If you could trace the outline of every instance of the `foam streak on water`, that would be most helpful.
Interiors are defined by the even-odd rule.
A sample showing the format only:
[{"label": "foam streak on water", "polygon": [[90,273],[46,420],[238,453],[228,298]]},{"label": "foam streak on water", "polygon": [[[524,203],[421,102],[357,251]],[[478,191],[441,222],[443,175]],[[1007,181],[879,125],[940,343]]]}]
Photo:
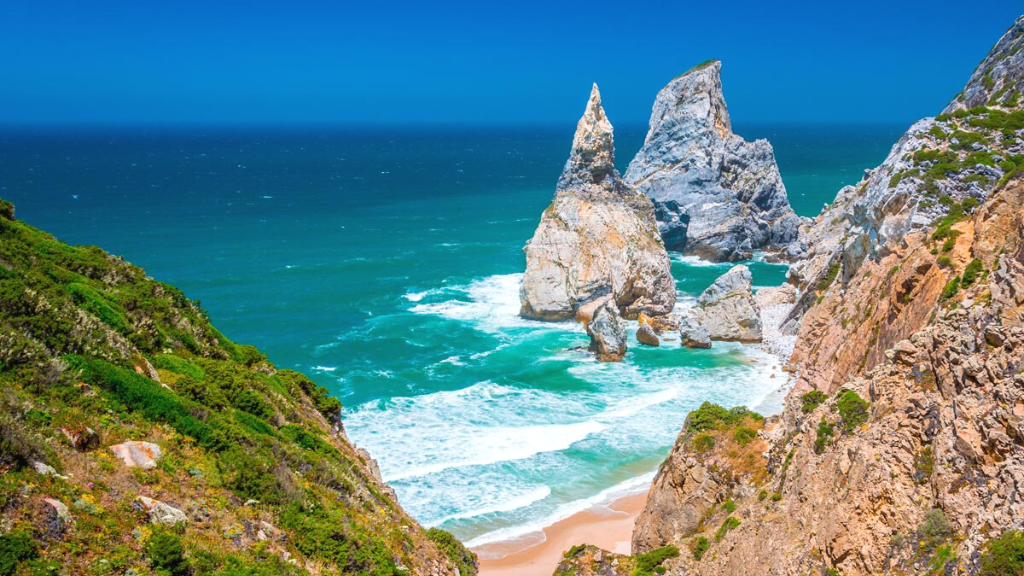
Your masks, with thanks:
[{"label": "foam streak on water", "polygon": [[[404,295],[408,312],[419,318],[432,334],[457,334],[487,349],[444,356],[428,368],[439,383],[451,382],[454,387],[431,392],[397,395],[356,405],[346,413],[346,426],[352,438],[378,458],[384,479],[396,489],[401,503],[424,525],[445,527],[474,546],[522,537],[578,512],[645,489],[674,440],[688,412],[707,399],[729,406],[759,404],[785,381],[776,359],[752,347],[719,342],[710,350],[688,350],[669,340],[660,348],[644,348],[635,343],[636,322],[628,323],[632,345],[624,363],[599,363],[579,348],[586,345],[587,337],[576,323],[541,323],[520,318],[518,292],[522,274],[500,274],[442,288],[412,290]],[[681,309],[692,304],[693,297],[681,293]]]}]

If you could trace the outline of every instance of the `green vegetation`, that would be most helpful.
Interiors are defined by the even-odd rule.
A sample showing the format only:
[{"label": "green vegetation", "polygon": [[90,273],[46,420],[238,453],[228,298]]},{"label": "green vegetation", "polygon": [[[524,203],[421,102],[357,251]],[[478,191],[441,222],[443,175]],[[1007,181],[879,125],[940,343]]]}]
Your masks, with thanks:
[{"label": "green vegetation", "polygon": [[38,555],[34,541],[29,535],[22,533],[13,533],[0,536],[0,576],[13,576],[17,571],[18,566],[22,562],[35,559]]},{"label": "green vegetation", "polygon": [[709,434],[699,434],[692,440],[692,446],[695,451],[699,453],[704,453],[713,449],[716,443],[714,437]]},{"label": "green vegetation", "polygon": [[914,466],[915,468],[915,477],[919,483],[923,484],[927,483],[931,476],[934,468],[934,455],[931,447],[927,446],[915,454]]},{"label": "green vegetation", "polygon": [[961,281],[961,276],[955,276],[944,287],[940,295],[942,299],[949,299],[954,297],[958,293]]},{"label": "green vegetation", "polygon": [[632,576],[652,576],[665,560],[677,557],[681,554],[676,546],[665,546],[634,557],[635,562],[635,566],[632,572]]},{"label": "green vegetation", "polygon": [[716,542],[721,541],[728,532],[740,526],[740,520],[732,516],[728,516],[723,522],[719,529],[716,532],[714,537]]},{"label": "green vegetation", "polygon": [[734,500],[728,500],[722,504],[722,509],[726,511],[726,512],[730,514],[735,511],[736,506]]},{"label": "green vegetation", "polygon": [[950,544],[946,544],[938,547],[933,554],[929,562],[929,568],[933,574],[944,574],[944,568],[949,562],[957,560],[953,550],[953,546]]},{"label": "green vegetation", "polygon": [[989,541],[987,546],[980,559],[980,568],[976,576],[1024,576],[1024,533],[1012,530],[1004,533],[998,538]]},{"label": "green vegetation", "polygon": [[964,271],[961,280],[961,285],[965,288],[972,285],[984,271],[984,266],[981,260],[977,259],[973,259],[967,266]]},{"label": "green vegetation", "polygon": [[731,427],[740,424],[748,418],[758,422],[764,421],[764,417],[742,406],[727,409],[719,405],[708,402],[704,402],[699,408],[691,412],[687,417],[685,427],[688,433],[700,432],[712,430],[722,427]]},{"label": "green vegetation", "polygon": [[869,403],[852,390],[848,390],[841,395],[837,401],[836,408],[842,420],[842,426],[844,431],[849,432],[869,421]]},{"label": "green vegetation", "polygon": [[452,564],[458,568],[460,576],[475,576],[477,572],[475,558],[453,535],[448,532],[438,528],[431,528],[427,531],[426,536],[437,545],[440,550],[445,553],[452,562]]},{"label": "green vegetation", "polygon": [[816,432],[816,437],[814,447],[815,454],[822,454],[831,441],[834,436],[834,426],[829,424],[823,416],[818,425]]},{"label": "green vegetation", "polygon": [[953,536],[953,531],[943,511],[938,508],[933,508],[926,514],[925,518],[918,529],[918,538],[922,550],[930,552],[940,545],[947,542]]},{"label": "green vegetation", "polygon": [[841,267],[840,262],[831,262],[828,267],[825,274],[819,281],[817,285],[817,289],[822,292],[827,291],[837,277]]},{"label": "green vegetation", "polygon": [[145,545],[145,552],[155,572],[161,576],[188,576],[191,572],[190,566],[184,555],[184,549],[180,539],[177,535],[161,531],[153,534],[147,541]]},{"label": "green vegetation", "polygon": [[743,426],[738,426],[733,434],[734,439],[739,446],[744,446],[757,437],[757,432],[749,427]]},{"label": "green vegetation", "polygon": [[691,545],[691,551],[695,560],[700,561],[710,547],[710,541],[705,537],[701,536],[694,540]]},{"label": "green vegetation", "polygon": [[827,396],[824,392],[817,390],[812,390],[800,396],[801,404],[801,411],[806,414],[811,412],[821,404],[827,400]]},{"label": "green vegetation", "polygon": [[[69,573],[93,574],[101,558],[111,573],[235,576],[298,576],[309,573],[306,566],[323,575],[395,576],[434,562],[457,566],[464,576],[475,575],[475,557],[443,530],[422,531],[383,493],[355,449],[340,434],[341,403],[297,371],[278,370],[254,347],[233,343],[211,325],[205,312],[176,289],[147,278],[144,271],[93,247],[73,247],[13,218],[13,207],[0,200],[0,472],[0,500],[8,524],[0,541],[0,574],[39,572],[53,565]],[[191,518],[184,531],[156,530],[131,505],[135,497],[154,494],[180,508]],[[127,440],[144,440],[159,445],[164,455],[153,470],[126,467],[106,447]],[[26,485],[69,506],[77,527],[68,531],[46,524],[38,513],[39,497],[24,498],[19,490]],[[79,444],[68,439],[88,429],[95,430],[103,445]],[[34,461],[50,464],[65,476],[41,476],[29,465]],[[262,522],[281,537],[261,539],[254,534]],[[217,518],[216,522],[191,521],[194,515]],[[298,561],[292,565],[281,559],[285,550]],[[259,506],[240,506],[251,499]]]}]

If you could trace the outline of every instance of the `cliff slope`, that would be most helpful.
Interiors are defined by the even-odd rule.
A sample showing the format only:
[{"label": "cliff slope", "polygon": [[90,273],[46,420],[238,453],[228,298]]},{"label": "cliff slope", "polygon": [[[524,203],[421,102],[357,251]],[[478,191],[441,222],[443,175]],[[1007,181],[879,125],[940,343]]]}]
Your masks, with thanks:
[{"label": "cliff slope", "polygon": [[712,261],[736,261],[750,258],[754,250],[786,247],[796,239],[800,220],[792,211],[776,164],[772,147],[766,140],[747,142],[733,133],[722,90],[720,61],[709,61],[676,78],[660,91],[654,103],[649,130],[644,145],[631,162],[624,179],[655,201],[659,229],[668,249],[693,254]]},{"label": "cliff slope", "polygon": [[0,201],[0,574],[215,574],[221,576],[301,574],[450,575],[475,573],[475,559],[445,532],[425,531],[401,510],[367,454],[348,443],[341,425],[341,404],[298,372],[277,369],[257,349],[232,343],[212,326],[204,311],[175,288],[147,278],[142,270],[94,247],[73,247],[15,219],[13,205]]},{"label": "cliff slope", "polygon": [[650,316],[665,315],[673,309],[676,295],[668,256],[657,230],[651,201],[622,180],[614,165],[613,129],[602,108],[598,87],[594,85],[584,114],[578,124],[570,157],[558,182],[554,201],[544,212],[536,232],[525,248],[527,264],[521,288],[522,316],[543,320],[563,320],[573,318],[581,306],[608,297],[624,316],[635,317],[642,312]]}]

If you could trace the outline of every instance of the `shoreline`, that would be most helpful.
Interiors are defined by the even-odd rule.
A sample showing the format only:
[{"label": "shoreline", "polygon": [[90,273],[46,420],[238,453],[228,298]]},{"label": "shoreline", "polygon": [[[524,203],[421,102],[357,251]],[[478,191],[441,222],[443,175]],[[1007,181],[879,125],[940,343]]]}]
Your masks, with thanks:
[{"label": "shoreline", "polygon": [[479,576],[545,576],[554,572],[565,551],[577,544],[592,544],[615,553],[629,554],[633,528],[636,520],[646,503],[649,488],[639,493],[619,498],[605,505],[596,506],[577,513],[542,529],[540,534],[528,535],[518,539],[481,545],[471,550],[479,555]]}]

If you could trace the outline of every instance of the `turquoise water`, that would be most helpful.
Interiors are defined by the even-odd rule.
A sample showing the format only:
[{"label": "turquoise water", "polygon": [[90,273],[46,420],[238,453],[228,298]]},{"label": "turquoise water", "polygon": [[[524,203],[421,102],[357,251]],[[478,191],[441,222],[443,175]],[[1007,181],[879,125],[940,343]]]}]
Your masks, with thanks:
[{"label": "turquoise water", "polygon": [[[577,349],[588,342],[578,325],[533,323],[518,318],[518,281],[525,262],[521,250],[549,201],[571,141],[572,126],[533,129],[329,130],[9,130],[0,132],[0,195],[15,202],[19,217],[73,243],[98,244],[197,298],[228,337],[260,346],[278,366],[301,369],[342,398],[349,437],[372,452],[405,507],[424,524],[443,526],[474,545],[519,536],[573,512],[643,488],[673,441],[688,411],[705,400],[773,409],[769,394],[784,381],[773,359],[751,347],[718,344],[710,351],[690,351],[668,343],[660,349],[633,347],[622,364],[599,364]],[[904,127],[738,126],[743,136],[771,138],[796,211],[812,216],[838,189],[881,161]],[[725,269],[674,255],[673,271],[684,307]],[[616,130],[621,165],[643,141],[642,127]],[[752,262],[756,286],[782,283],[786,267]]]}]

